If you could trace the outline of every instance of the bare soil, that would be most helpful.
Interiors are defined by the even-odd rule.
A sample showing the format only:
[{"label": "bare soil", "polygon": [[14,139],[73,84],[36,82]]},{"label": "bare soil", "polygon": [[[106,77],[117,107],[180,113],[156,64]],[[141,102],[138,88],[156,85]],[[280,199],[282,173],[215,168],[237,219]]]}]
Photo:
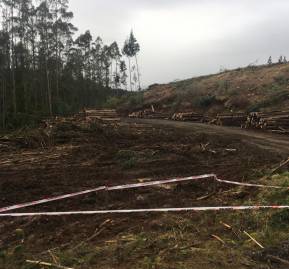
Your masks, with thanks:
[{"label": "bare soil", "polygon": [[[39,199],[45,197],[74,192],[105,185],[111,186],[148,180],[213,173],[226,180],[251,181],[257,179],[289,155],[289,143],[286,137],[276,136],[221,127],[187,123],[151,120],[147,121],[124,121],[116,125],[104,125],[100,124],[84,125],[73,120],[53,123],[50,131],[37,131],[39,139],[30,136],[6,139],[5,146],[2,142],[0,161],[0,207]],[[262,221],[249,218],[245,213],[213,213],[149,214],[94,216],[11,218],[0,219],[0,268],[41,268],[27,266],[25,259],[47,261],[77,268],[234,268],[276,268],[261,255],[253,256],[260,249],[250,242],[244,246],[238,240],[246,242],[245,238],[234,239],[237,243],[226,241],[225,246],[211,235],[229,238],[235,237],[231,231],[226,231],[219,221],[227,221],[255,232]],[[107,194],[93,194],[23,210],[24,212],[143,208],[203,206],[242,204],[258,195],[258,190],[232,188],[207,181],[208,182],[183,184],[168,188],[160,187],[129,191],[119,191]],[[273,242],[267,247],[276,247]],[[235,148],[235,152],[226,150]]]}]

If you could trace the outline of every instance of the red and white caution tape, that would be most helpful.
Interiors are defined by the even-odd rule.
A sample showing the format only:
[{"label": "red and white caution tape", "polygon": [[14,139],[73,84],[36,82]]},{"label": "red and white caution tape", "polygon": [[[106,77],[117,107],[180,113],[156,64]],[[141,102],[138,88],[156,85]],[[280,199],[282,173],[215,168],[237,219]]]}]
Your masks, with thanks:
[{"label": "red and white caution tape", "polygon": [[289,187],[278,186],[268,185],[253,184],[249,183],[238,182],[232,181],[228,181],[219,179],[216,177],[215,176],[215,180],[218,182],[226,184],[242,186],[249,187],[265,188],[282,189],[289,189]]},{"label": "red and white caution tape", "polygon": [[0,208],[0,213],[8,212],[8,211],[25,208],[42,204],[45,204],[50,202],[62,200],[79,196],[87,194],[99,192],[104,191],[108,191],[123,190],[140,188],[168,184],[180,183],[183,182],[197,180],[207,179],[211,178],[220,183],[250,187],[266,188],[283,189],[288,189],[288,187],[277,186],[273,186],[254,184],[229,181],[218,179],[215,174],[205,174],[207,175],[194,176],[182,178],[178,178],[165,180],[154,181],[142,183],[129,184],[110,187],[103,186],[96,188],[79,192],[64,195],[55,197],[47,198],[31,202]]},{"label": "red and white caution tape", "polygon": [[289,209],[289,204],[284,206],[235,206],[213,207],[198,207],[176,208],[168,208],[146,209],[136,209],[114,210],[109,210],[87,211],[83,211],[61,212],[51,212],[29,213],[10,213],[0,214],[0,218],[3,217],[20,217],[43,216],[60,216],[83,215],[90,215],[113,214],[121,214],[144,213],[157,213],[180,212],[189,212],[194,211],[192,212],[209,211],[238,211],[251,210],[274,209]]},{"label": "red and white caution tape", "polygon": [[43,199],[31,202],[25,203],[20,204],[6,207],[0,208],[0,213],[9,211],[17,209],[20,209],[32,206],[48,203],[50,202],[62,200],[70,198],[75,197],[86,194],[90,194],[89,193],[102,191],[106,189],[105,187],[99,187],[94,189],[70,194],[68,194],[56,197],[48,198]]},{"label": "red and white caution tape", "polygon": [[37,205],[48,203],[50,202],[62,200],[79,196],[92,193],[103,191],[110,191],[130,189],[141,188],[151,186],[161,185],[166,184],[170,184],[184,182],[188,181],[205,179],[212,178],[216,178],[216,175],[212,174],[211,174],[206,175],[194,176],[183,178],[178,178],[166,180],[146,182],[144,183],[129,184],[110,187],[103,186],[93,189],[83,191],[65,195],[49,198],[47,198],[39,200],[26,203],[0,208],[0,213],[7,212],[13,210],[25,208]]},{"label": "red and white caution tape", "polygon": [[122,185],[118,186],[110,187],[106,187],[107,192],[108,191],[121,190],[137,188],[141,188],[151,186],[162,185],[178,183],[189,181],[197,180],[208,179],[210,178],[215,179],[217,175],[213,174],[207,174],[205,175],[194,176],[183,178],[179,178],[164,180],[147,182],[143,183],[139,183]]}]

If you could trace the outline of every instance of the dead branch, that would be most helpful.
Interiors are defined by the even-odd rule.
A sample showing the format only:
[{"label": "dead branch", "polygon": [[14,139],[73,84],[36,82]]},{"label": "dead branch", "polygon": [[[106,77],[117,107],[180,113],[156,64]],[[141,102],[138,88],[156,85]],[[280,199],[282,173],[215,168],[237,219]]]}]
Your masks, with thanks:
[{"label": "dead branch", "polygon": [[77,249],[78,248],[84,244],[92,240],[102,233],[106,228],[105,226],[113,221],[109,219],[105,221],[98,227],[97,227],[93,235],[88,238],[85,240],[81,242],[72,249],[73,250]]},{"label": "dead branch", "polygon": [[254,238],[248,233],[245,231],[242,232],[247,236],[257,245],[262,249],[264,249],[264,246],[263,246]]},{"label": "dead branch", "polygon": [[289,265],[289,261],[282,259],[276,256],[271,255],[267,255],[267,259],[268,258],[271,260],[282,263],[288,266]]},{"label": "dead branch", "polygon": [[271,174],[274,174],[275,173],[288,164],[289,164],[289,157],[287,160],[281,163],[278,167],[273,170],[272,170]]},{"label": "dead branch", "polygon": [[70,267],[67,267],[59,265],[49,263],[45,262],[38,261],[26,260],[26,263],[37,265],[39,265],[49,267],[63,269],[74,269]]},{"label": "dead branch", "polygon": [[224,240],[222,240],[219,236],[215,235],[212,234],[211,236],[215,239],[220,242],[224,245],[226,244]]}]

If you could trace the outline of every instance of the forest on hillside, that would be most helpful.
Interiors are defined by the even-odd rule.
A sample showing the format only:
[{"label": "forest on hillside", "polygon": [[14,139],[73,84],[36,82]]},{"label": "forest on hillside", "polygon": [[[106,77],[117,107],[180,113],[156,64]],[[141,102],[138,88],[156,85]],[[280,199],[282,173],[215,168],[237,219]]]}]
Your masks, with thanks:
[{"label": "forest on hillside", "polygon": [[140,47],[132,31],[121,48],[116,41],[111,44],[105,44],[100,37],[94,37],[88,29],[85,33],[78,34],[78,29],[72,22],[73,14],[69,9],[69,0],[0,0],[0,118],[0,129],[3,128],[20,126],[40,117],[59,115],[65,115],[76,112],[85,107],[101,107],[110,96],[126,94],[126,90],[140,90],[140,75],[137,58]]}]

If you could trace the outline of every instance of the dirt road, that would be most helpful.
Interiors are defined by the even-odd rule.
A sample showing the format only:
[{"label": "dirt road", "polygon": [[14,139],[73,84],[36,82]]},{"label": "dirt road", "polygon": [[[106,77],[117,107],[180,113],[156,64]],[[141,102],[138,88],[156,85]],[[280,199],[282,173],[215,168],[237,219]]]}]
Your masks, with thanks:
[{"label": "dirt road", "polygon": [[283,155],[289,154],[289,138],[288,136],[255,131],[251,130],[244,130],[239,128],[233,127],[227,127],[195,123],[187,122],[181,122],[165,120],[135,119],[130,119],[126,121],[152,125],[157,126],[161,126],[172,127],[185,130],[192,131],[195,133],[199,133],[212,134],[219,135],[223,137],[232,137],[240,139],[245,144],[254,145],[272,152],[277,152]]}]

